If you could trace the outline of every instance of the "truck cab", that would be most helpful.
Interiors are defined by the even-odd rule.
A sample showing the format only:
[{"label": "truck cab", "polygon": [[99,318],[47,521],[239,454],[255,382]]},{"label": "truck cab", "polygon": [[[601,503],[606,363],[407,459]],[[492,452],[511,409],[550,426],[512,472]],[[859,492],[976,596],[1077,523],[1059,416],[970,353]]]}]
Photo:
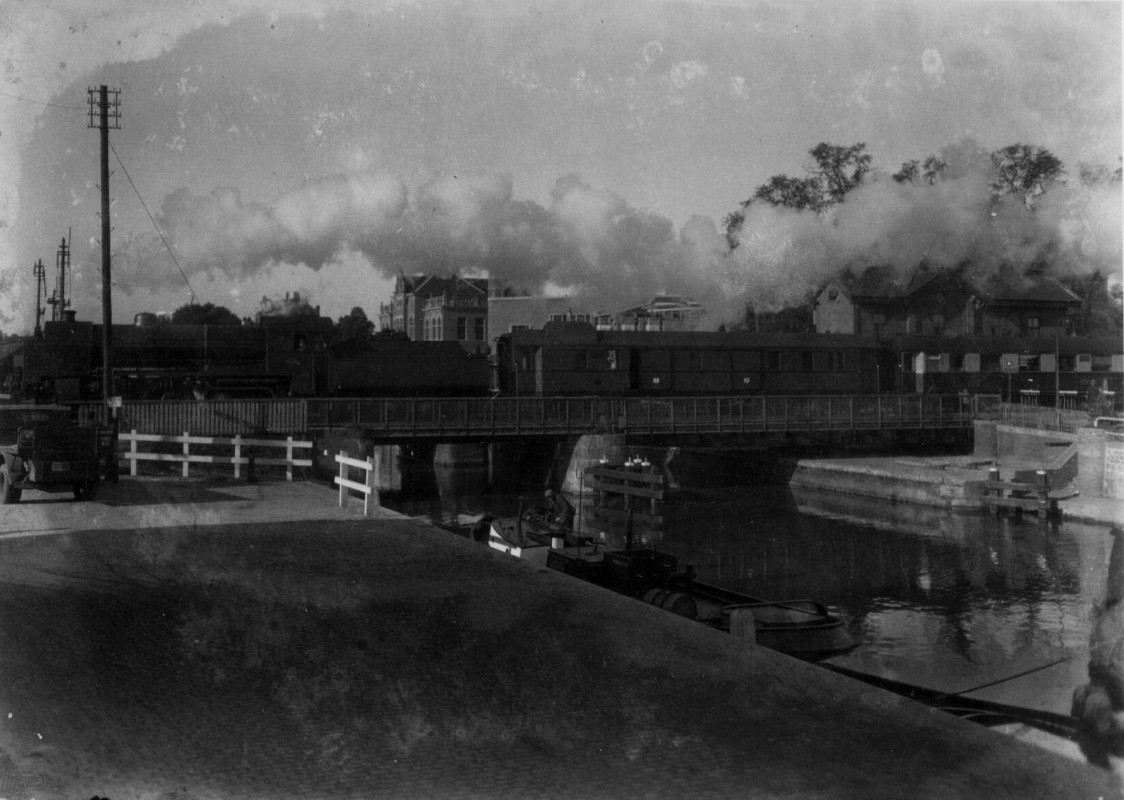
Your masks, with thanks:
[{"label": "truck cab", "polygon": [[24,489],[47,491],[72,491],[76,500],[92,499],[96,492],[108,443],[108,432],[95,425],[80,425],[72,419],[70,410],[63,405],[0,405],[0,504],[18,503]]}]

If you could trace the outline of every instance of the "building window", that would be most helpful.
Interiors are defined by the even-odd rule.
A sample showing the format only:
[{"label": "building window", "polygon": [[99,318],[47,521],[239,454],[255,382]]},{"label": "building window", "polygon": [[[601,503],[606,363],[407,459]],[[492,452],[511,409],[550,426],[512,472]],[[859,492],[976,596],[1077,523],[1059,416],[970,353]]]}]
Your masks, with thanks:
[{"label": "building window", "polygon": [[474,320],[474,325],[475,341],[486,341],[486,321],[484,317],[476,317]]},{"label": "building window", "polygon": [[1038,335],[1040,331],[1040,319],[1037,317],[1028,317],[1026,320],[1026,332],[1030,335]]},{"label": "building window", "polygon": [[512,324],[509,329],[509,332],[512,332],[525,330],[529,330],[531,328],[525,324]]},{"label": "building window", "polygon": [[468,336],[467,333],[467,319],[462,316],[456,318],[457,325],[456,336],[458,341],[467,341]]}]

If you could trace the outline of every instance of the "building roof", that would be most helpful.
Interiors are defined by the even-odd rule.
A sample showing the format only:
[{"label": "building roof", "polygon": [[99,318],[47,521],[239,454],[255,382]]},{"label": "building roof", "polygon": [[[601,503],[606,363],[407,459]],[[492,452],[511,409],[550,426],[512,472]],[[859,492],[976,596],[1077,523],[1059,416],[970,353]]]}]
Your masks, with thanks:
[{"label": "building roof", "polygon": [[908,282],[903,285],[902,276],[894,268],[887,265],[869,267],[856,275],[848,269],[827,285],[837,285],[852,298],[870,301],[891,301],[904,299],[919,292],[938,279],[959,281],[972,294],[985,303],[998,304],[1017,303],[1080,304],[1081,298],[1054,278],[1036,271],[1017,274],[1009,270],[1002,270],[977,277],[970,274],[970,265],[963,265],[957,269],[945,268],[932,269],[923,264],[916,269]]}]

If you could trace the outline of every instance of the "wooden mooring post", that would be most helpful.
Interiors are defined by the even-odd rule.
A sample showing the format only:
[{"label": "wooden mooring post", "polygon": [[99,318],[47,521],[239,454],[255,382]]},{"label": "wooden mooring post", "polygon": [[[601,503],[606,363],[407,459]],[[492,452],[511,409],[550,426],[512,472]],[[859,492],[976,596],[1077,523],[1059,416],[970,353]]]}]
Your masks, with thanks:
[{"label": "wooden mooring post", "polygon": [[1000,470],[994,467],[989,470],[989,476],[984,485],[982,498],[985,505],[994,515],[1002,508],[1012,509],[1017,515],[1024,511],[1036,513],[1044,520],[1050,517],[1056,517],[1060,512],[1058,502],[1077,496],[1077,490],[1051,490],[1049,483],[1049,474],[1044,470],[1036,470],[1035,481],[1004,481],[1000,479]]},{"label": "wooden mooring post", "polygon": [[[597,497],[597,505],[594,514],[602,523],[620,529],[622,525],[627,541],[626,549],[631,549],[634,522],[651,529],[662,527],[661,505],[666,499],[666,475],[656,471],[649,463],[636,461],[618,465],[601,464],[587,469],[586,474],[591,478],[589,482]],[[636,503],[647,499],[647,508],[643,511],[637,510]],[[620,502],[619,506],[613,507],[614,502]]]}]

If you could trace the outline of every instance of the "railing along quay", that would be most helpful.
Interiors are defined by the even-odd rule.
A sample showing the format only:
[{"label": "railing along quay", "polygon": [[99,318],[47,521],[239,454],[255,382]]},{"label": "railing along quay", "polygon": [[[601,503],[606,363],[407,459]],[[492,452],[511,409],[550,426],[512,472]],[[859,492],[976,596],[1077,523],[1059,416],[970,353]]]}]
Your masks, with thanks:
[{"label": "railing along quay", "polygon": [[[785,433],[970,428],[975,418],[995,416],[999,398],[961,395],[882,395],[824,396],[664,397],[627,397],[351,398],[247,400],[127,401],[120,411],[120,428],[155,434],[234,435],[294,434],[340,427],[356,427],[386,439],[498,438],[520,436],[563,436],[603,433],[644,435]],[[107,423],[107,410],[97,402],[79,405],[79,415]]]}]

